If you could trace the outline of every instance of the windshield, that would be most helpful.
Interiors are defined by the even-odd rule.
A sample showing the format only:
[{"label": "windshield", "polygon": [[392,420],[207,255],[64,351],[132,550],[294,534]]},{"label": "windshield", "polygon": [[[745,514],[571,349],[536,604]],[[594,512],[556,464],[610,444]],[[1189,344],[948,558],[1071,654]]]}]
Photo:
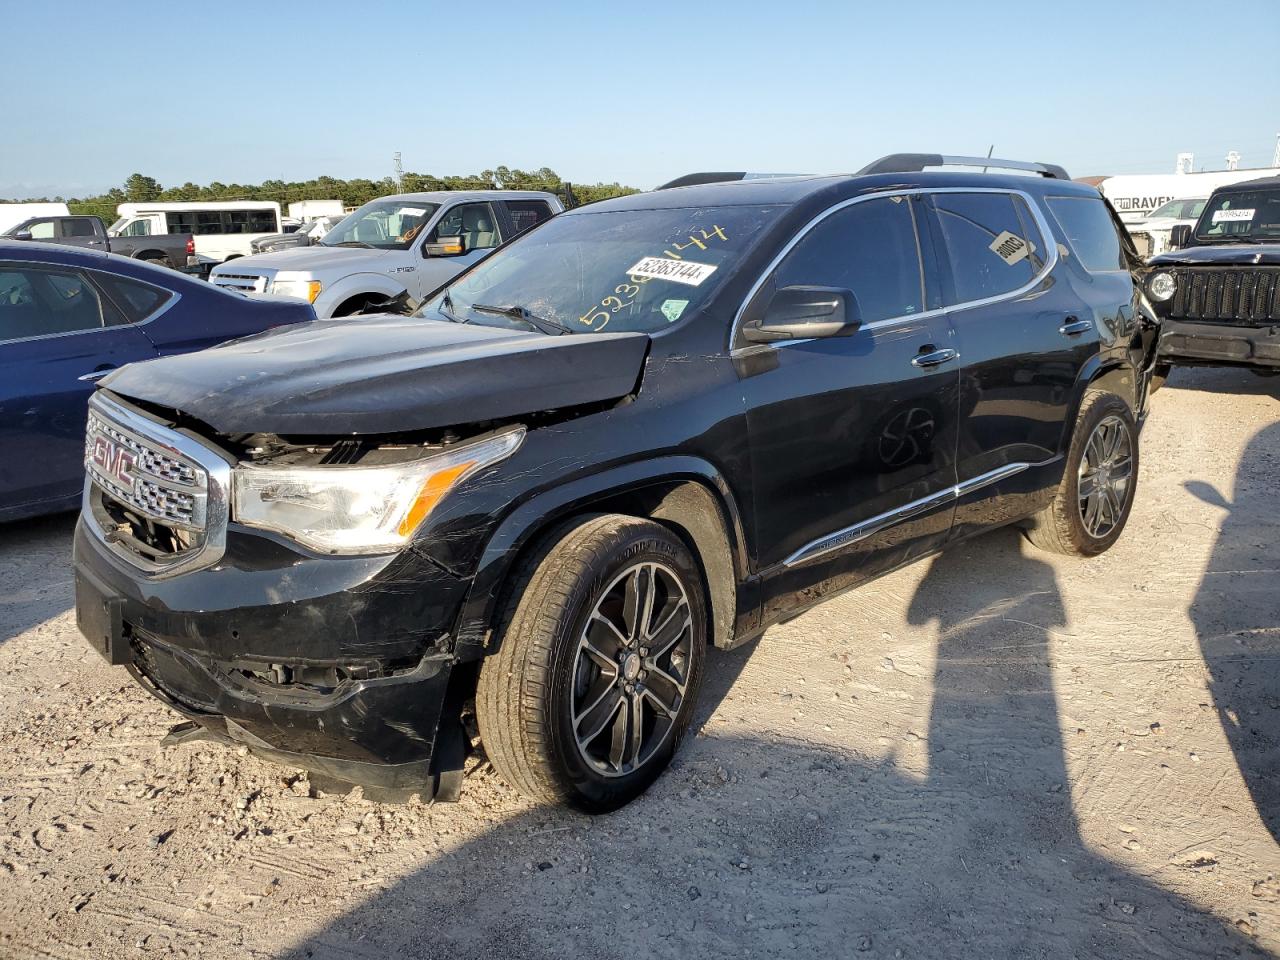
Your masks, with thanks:
[{"label": "windshield", "polygon": [[367,247],[381,249],[406,249],[430,219],[440,204],[407,200],[374,200],[362,206],[339,222],[324,238],[321,245]]},{"label": "windshield", "polygon": [[1211,197],[1196,227],[1196,238],[1208,240],[1239,241],[1280,239],[1280,187],[1249,191],[1233,191]]},{"label": "windshield", "polygon": [[1180,199],[1171,201],[1159,207],[1150,214],[1149,218],[1195,219],[1199,217],[1207,201],[1204,197],[1197,199]]},{"label": "windshield", "polygon": [[[418,316],[493,325],[514,325],[572,333],[611,331],[656,331],[673,324],[708,298],[759,234],[784,209],[777,206],[726,206],[568,214],[555,217],[501,249],[420,308]],[[496,307],[515,308],[503,314]]]},{"label": "windshield", "polygon": [[115,222],[111,224],[107,231],[109,235],[114,236],[118,235],[118,232],[128,218],[126,217],[119,217]]}]

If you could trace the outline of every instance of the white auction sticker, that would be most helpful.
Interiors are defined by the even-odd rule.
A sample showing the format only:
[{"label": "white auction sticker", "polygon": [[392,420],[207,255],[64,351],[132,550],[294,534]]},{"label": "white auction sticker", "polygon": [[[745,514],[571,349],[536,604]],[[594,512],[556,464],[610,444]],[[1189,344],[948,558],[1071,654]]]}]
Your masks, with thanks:
[{"label": "white auction sticker", "polygon": [[1013,265],[1024,259],[1035,251],[1034,245],[1020,237],[1008,231],[1002,231],[988,247],[1008,264]]},{"label": "white auction sticker", "polygon": [[626,271],[628,275],[657,279],[663,279],[687,285],[698,286],[717,269],[715,265],[704,264],[681,260],[676,260],[664,257],[646,257]]},{"label": "white auction sticker", "polygon": [[1255,212],[1255,208],[1241,208],[1237,209],[1222,209],[1214,212],[1212,218],[1212,223],[1252,221]]},{"label": "white auction sticker", "polygon": [[409,216],[420,217],[426,214],[426,208],[406,207],[402,207],[398,213],[402,216]]}]

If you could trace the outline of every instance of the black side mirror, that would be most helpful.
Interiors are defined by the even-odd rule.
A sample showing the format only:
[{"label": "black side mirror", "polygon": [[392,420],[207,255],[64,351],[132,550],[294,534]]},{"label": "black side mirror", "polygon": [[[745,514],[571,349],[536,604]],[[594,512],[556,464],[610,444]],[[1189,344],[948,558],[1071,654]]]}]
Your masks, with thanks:
[{"label": "black side mirror", "polygon": [[423,246],[423,257],[438,257],[457,256],[465,253],[465,244],[462,236],[445,236],[438,238],[436,242],[426,242]]},{"label": "black side mirror", "polygon": [[18,240],[29,241],[33,239],[32,234],[30,230],[20,230],[13,234],[13,239]]},{"label": "black side mirror", "polygon": [[746,340],[757,343],[851,335],[855,331],[861,320],[856,298],[851,290],[831,287],[793,285],[776,290],[762,318],[745,323],[741,331]]},{"label": "black side mirror", "polygon": [[1172,227],[1170,233],[1169,244],[1170,250],[1179,249],[1186,246],[1190,241],[1192,233],[1193,227],[1187,224],[1179,224]]}]

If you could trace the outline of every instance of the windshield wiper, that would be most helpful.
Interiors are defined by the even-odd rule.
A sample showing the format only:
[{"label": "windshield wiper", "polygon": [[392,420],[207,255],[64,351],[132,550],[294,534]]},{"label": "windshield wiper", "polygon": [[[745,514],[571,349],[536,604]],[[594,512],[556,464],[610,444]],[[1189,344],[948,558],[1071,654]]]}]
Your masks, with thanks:
[{"label": "windshield wiper", "polygon": [[531,312],[525,307],[517,305],[501,306],[478,304],[471,304],[469,308],[474,311],[509,317],[525,321],[543,333],[569,334],[572,330],[563,324],[553,319],[541,317]]},{"label": "windshield wiper", "polygon": [[348,241],[333,243],[324,243],[321,245],[332,247],[356,247],[373,249],[372,244],[357,240],[350,240]]}]

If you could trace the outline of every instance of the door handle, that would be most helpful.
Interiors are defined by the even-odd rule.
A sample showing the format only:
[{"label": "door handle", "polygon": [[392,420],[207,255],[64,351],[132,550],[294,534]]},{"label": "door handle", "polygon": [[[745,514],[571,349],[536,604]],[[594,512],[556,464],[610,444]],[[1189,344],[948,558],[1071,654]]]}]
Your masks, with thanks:
[{"label": "door handle", "polygon": [[82,382],[96,382],[110,373],[116,368],[113,367],[106,367],[95,371],[81,375],[77,379]]},{"label": "door handle", "polygon": [[1092,321],[1084,320],[1078,320],[1073,317],[1068,317],[1063,325],[1059,327],[1059,332],[1066,336],[1076,336],[1084,333],[1092,329],[1094,325]]},{"label": "door handle", "polygon": [[959,355],[958,351],[950,348],[945,348],[926,353],[922,353],[914,357],[911,361],[912,365],[918,368],[931,368],[948,362],[957,359]]}]

